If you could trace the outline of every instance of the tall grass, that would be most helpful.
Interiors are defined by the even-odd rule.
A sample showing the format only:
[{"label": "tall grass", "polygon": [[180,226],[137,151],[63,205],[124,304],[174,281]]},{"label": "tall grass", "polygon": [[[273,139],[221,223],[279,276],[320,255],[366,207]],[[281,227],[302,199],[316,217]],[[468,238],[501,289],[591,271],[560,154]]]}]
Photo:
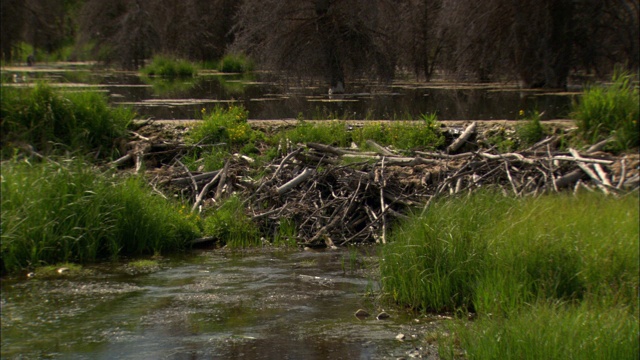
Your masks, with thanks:
[{"label": "tall grass", "polygon": [[174,59],[169,57],[157,55],[153,57],[151,63],[147,65],[140,70],[142,74],[149,76],[158,76],[170,78],[183,77],[191,77],[197,74],[197,69],[195,65],[188,61],[179,59]]},{"label": "tall grass", "polygon": [[125,136],[127,128],[135,116],[134,112],[126,108],[113,108],[109,106],[106,98],[102,93],[92,92],[63,93],[43,84],[38,84],[33,88],[22,89],[3,87],[0,107],[2,142],[3,147],[8,144],[29,144],[39,152],[50,153],[59,148],[66,151],[71,150],[100,151],[104,155],[115,149],[116,140]]},{"label": "tall grass", "polygon": [[1,242],[2,272],[14,272],[31,267],[62,262],[73,262],[84,263],[111,257],[157,253],[185,248],[188,240],[196,237],[199,233],[195,219],[180,214],[178,205],[154,195],[140,179],[115,180],[96,171],[91,166],[80,160],[62,160],[58,163],[51,162],[34,164],[13,160],[2,163],[2,207]]},{"label": "tall grass", "polygon": [[[437,203],[422,217],[414,217],[392,234],[392,243],[384,248],[381,269],[383,290],[396,302],[417,309],[433,311],[475,311],[481,319],[473,323],[457,322],[452,327],[455,341],[448,343],[441,351],[452,356],[461,346],[470,358],[574,358],[570,355],[585,350],[593,351],[589,358],[606,358],[611,353],[625,355],[637,350],[640,224],[637,193],[618,199],[595,194],[543,196],[539,198],[515,199],[488,192]],[[620,340],[626,335],[604,334],[612,329],[636,336]]]},{"label": "tall grass", "polygon": [[639,122],[640,118],[640,93],[637,86],[634,86],[631,80],[631,76],[617,71],[613,78],[613,83],[608,86],[592,86],[586,89],[580,100],[574,104],[572,116],[576,119],[579,130],[585,140],[592,144],[613,135],[614,141],[613,150],[622,150],[636,147],[640,144],[639,140],[640,128]]},{"label": "tall grass", "polygon": [[227,54],[220,62],[218,68],[219,71],[227,73],[242,73],[252,71],[254,67],[254,65],[246,56],[237,54]]},{"label": "tall grass", "polygon": [[638,318],[626,308],[582,304],[577,306],[569,306],[565,304],[548,304],[542,303],[524,307],[508,318],[498,318],[482,317],[471,323],[459,321],[455,321],[450,328],[454,336],[439,338],[439,351],[442,358],[447,359],[460,358],[459,353],[464,352],[466,359],[565,359],[636,360],[640,351],[638,336],[640,330]]},{"label": "tall grass", "polygon": [[255,246],[260,244],[260,234],[257,227],[245,213],[245,209],[242,200],[236,196],[232,196],[226,200],[218,207],[205,217],[204,222],[204,231],[207,235],[215,238],[226,245],[231,248],[243,248]]}]

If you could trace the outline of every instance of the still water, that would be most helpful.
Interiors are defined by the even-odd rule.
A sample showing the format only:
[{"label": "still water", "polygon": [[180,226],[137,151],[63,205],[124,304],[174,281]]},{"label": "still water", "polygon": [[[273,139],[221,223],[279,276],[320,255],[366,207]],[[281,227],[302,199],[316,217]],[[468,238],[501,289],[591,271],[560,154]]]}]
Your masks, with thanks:
[{"label": "still water", "polygon": [[19,82],[32,82],[38,79],[43,79],[58,86],[63,86],[69,91],[80,91],[89,88],[107,93],[113,103],[130,106],[136,110],[140,118],[163,119],[200,119],[202,109],[208,110],[216,106],[233,103],[243,105],[249,112],[250,119],[312,119],[395,120],[419,119],[421,115],[435,113],[440,120],[465,120],[518,119],[519,110],[543,112],[542,119],[566,118],[577,93],[524,90],[512,84],[490,83],[486,84],[440,82],[421,83],[399,80],[387,85],[375,84],[353,81],[347,85],[345,94],[329,96],[324,82],[287,78],[267,73],[241,74],[224,74],[212,71],[202,71],[194,78],[171,80],[141,76],[134,72],[104,71],[89,71],[78,69],[44,67],[7,69],[3,72],[3,76],[10,84],[13,77]]},{"label": "still water", "polygon": [[[393,359],[413,354],[434,355],[437,351],[425,342],[425,336],[442,325],[439,321],[388,309],[389,319],[377,320],[375,316],[383,310],[382,302],[376,297],[378,284],[371,275],[375,266],[375,256],[362,251],[355,255],[353,251],[299,252],[264,251],[240,254],[211,250],[160,260],[160,267],[149,272],[135,273],[124,263],[110,263],[86,268],[83,274],[72,276],[62,275],[47,279],[19,277],[2,281],[1,305],[2,359],[325,359]],[[358,309],[364,309],[373,315],[362,319],[353,316]],[[395,338],[404,333],[404,342]]]}]

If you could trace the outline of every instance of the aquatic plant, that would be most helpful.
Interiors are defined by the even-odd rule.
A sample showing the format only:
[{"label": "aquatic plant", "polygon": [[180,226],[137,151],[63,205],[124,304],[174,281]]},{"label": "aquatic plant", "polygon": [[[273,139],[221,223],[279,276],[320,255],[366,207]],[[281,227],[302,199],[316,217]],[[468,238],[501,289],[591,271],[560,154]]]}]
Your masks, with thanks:
[{"label": "aquatic plant", "polygon": [[147,65],[140,70],[141,73],[148,76],[158,76],[170,78],[183,77],[191,77],[197,74],[197,67],[189,61],[178,59],[158,55],[153,57],[151,63]]},{"label": "aquatic plant", "polygon": [[222,72],[229,73],[242,73],[252,71],[254,67],[253,63],[246,56],[238,54],[227,54],[222,59],[219,64],[218,70]]},{"label": "aquatic plant", "polygon": [[632,77],[624,72],[617,71],[613,77],[613,83],[607,86],[599,85],[588,87],[578,101],[574,103],[572,115],[576,120],[580,134],[588,143],[595,143],[611,136],[614,140],[611,146],[612,150],[619,151],[640,146],[640,106],[640,93],[637,86],[632,83]]},{"label": "aquatic plant", "polygon": [[34,150],[46,154],[60,150],[65,151],[83,150],[88,151],[99,151],[102,156],[110,155],[116,148],[116,141],[127,134],[127,128],[136,115],[131,109],[120,107],[110,107],[106,98],[102,93],[88,91],[78,92],[62,92],[40,82],[33,88],[19,88],[3,87],[0,103],[2,146],[32,146]]}]

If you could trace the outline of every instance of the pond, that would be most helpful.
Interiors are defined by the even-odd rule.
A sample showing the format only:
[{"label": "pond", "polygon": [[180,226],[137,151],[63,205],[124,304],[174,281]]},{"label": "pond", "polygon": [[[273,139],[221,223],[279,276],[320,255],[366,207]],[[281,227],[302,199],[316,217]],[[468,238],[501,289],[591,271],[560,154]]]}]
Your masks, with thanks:
[{"label": "pond", "polygon": [[283,78],[267,73],[241,74],[225,74],[213,71],[202,71],[195,78],[171,80],[141,76],[134,72],[104,71],[90,71],[72,68],[53,68],[43,66],[39,68],[5,68],[3,75],[10,83],[15,81],[19,85],[42,79],[74,91],[86,88],[96,89],[108,93],[113,103],[131,106],[138,112],[140,118],[163,119],[201,119],[201,110],[231,103],[241,104],[248,110],[250,119],[335,119],[370,120],[419,119],[422,115],[435,113],[440,120],[516,120],[521,109],[526,112],[543,111],[542,119],[567,118],[576,92],[555,92],[520,89],[513,84],[490,83],[486,84],[440,82],[420,83],[400,80],[388,85],[373,84],[356,81],[347,85],[346,94],[328,95],[326,84],[307,80]]},{"label": "pond", "polygon": [[[392,309],[384,309],[376,297],[379,283],[371,277],[376,261],[374,250],[303,251],[266,250],[255,253],[234,253],[202,250],[189,255],[163,259],[149,271],[137,271],[125,263],[110,263],[84,268],[82,275],[57,275],[51,278],[3,278],[1,297],[2,359],[221,359],[239,358],[254,359],[377,359],[436,354],[436,349],[425,341],[425,336],[441,327],[442,319],[414,316]],[[366,310],[372,316],[359,318],[354,315],[358,309]],[[391,316],[379,321],[375,316],[384,310]],[[403,342],[396,338],[400,334],[404,335]]]}]

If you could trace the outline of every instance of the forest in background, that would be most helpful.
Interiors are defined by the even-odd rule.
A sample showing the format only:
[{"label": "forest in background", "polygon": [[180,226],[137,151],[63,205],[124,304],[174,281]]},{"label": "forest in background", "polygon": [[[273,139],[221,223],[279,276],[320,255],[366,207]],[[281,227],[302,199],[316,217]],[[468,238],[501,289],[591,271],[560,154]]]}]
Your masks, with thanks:
[{"label": "forest in background", "polygon": [[638,0],[344,0],[74,0],[0,0],[0,48],[4,63],[25,62],[27,56],[56,55],[60,61],[92,60],[126,69],[137,69],[156,54],[201,62],[214,62],[229,54],[242,54],[251,58],[260,69],[325,79],[333,87],[339,87],[351,79],[362,78],[386,82],[401,74],[413,74],[417,79],[428,81],[437,73],[448,79],[472,81],[517,81],[526,88],[565,88],[572,76],[608,77],[616,66],[623,66],[635,74],[640,65]]}]

